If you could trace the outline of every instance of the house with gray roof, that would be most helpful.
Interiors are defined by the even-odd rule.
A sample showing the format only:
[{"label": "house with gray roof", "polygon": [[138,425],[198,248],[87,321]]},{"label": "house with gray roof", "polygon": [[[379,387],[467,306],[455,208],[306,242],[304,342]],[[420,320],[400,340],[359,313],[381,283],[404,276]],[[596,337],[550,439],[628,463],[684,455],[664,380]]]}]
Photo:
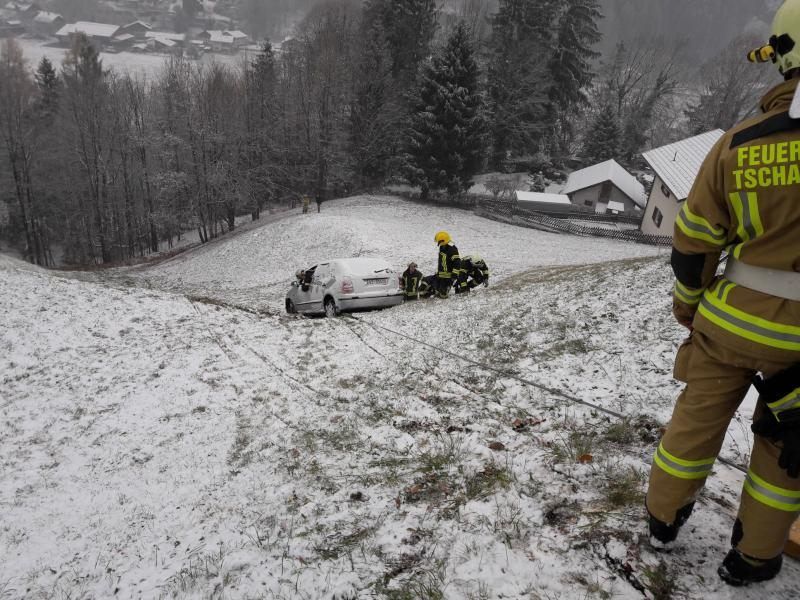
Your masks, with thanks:
[{"label": "house with gray roof", "polygon": [[102,48],[104,46],[111,43],[115,35],[119,31],[120,27],[116,25],[92,22],[78,22],[65,25],[55,33],[56,37],[63,43],[69,45],[76,34],[83,34],[92,42]]},{"label": "house with gray roof", "polygon": [[585,210],[592,210],[598,214],[606,214],[610,210],[609,206],[613,201],[617,214],[620,204],[624,207],[622,213],[631,215],[640,214],[646,203],[646,190],[640,182],[613,159],[575,172],[570,174],[565,188],[561,193],[567,196],[573,204]]},{"label": "house with gray roof", "polygon": [[725,133],[718,129],[690,138],[642,153],[645,160],[655,173],[654,183],[647,204],[642,222],[640,227],[643,233],[672,238],[675,220],[683,203],[688,197],[695,180],[706,157],[716,143]]}]

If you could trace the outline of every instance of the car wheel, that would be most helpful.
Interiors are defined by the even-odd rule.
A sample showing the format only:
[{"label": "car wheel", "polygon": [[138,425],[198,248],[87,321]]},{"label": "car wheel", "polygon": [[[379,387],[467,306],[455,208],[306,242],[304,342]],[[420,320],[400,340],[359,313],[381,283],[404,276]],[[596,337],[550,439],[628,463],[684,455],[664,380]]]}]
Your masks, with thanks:
[{"label": "car wheel", "polygon": [[291,300],[287,299],[285,307],[288,314],[296,314],[297,312],[296,308],[294,304]]},{"label": "car wheel", "polygon": [[331,297],[327,297],[324,302],[324,308],[326,317],[333,318],[338,316],[340,312],[333,298]]}]

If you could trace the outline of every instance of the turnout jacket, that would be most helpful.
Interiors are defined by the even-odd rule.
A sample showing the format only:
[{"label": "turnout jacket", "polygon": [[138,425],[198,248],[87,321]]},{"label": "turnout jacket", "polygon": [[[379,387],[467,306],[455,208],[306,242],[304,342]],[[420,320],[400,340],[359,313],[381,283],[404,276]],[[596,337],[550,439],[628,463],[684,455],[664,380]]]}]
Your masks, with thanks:
[{"label": "turnout jacket", "polygon": [[721,138],[706,158],[689,196],[680,211],[675,223],[672,265],[677,279],[674,290],[673,312],[680,322],[692,322],[694,328],[722,344],[748,355],[776,361],[800,361],[800,303],[742,287],[721,276],[715,276],[722,252],[746,265],[796,273],[800,271],[800,121],[789,120],[788,111],[800,81],[795,78],[772,89],[761,101],[762,114],[738,125]]},{"label": "turnout jacket", "polygon": [[438,278],[449,278],[460,275],[461,269],[461,261],[458,249],[453,243],[448,244],[444,244],[439,247],[439,251],[437,271]]},{"label": "turnout jacket", "polygon": [[401,277],[404,295],[408,298],[415,298],[419,296],[423,275],[419,270],[415,270],[413,274],[406,268]]}]

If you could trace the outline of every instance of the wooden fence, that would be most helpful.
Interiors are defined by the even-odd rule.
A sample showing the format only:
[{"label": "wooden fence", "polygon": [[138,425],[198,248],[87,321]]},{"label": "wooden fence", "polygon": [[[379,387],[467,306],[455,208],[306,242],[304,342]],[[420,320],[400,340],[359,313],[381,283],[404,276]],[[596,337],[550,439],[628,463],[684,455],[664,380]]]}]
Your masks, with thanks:
[{"label": "wooden fence", "polygon": [[475,211],[480,216],[513,224],[558,233],[566,233],[580,236],[608,238],[621,241],[668,247],[672,245],[672,238],[646,234],[638,229],[613,229],[596,226],[600,223],[636,225],[639,221],[634,217],[619,215],[603,215],[568,212],[549,214],[519,208],[515,200],[495,200],[482,197],[478,202]]},{"label": "wooden fence", "polygon": [[[459,208],[472,211],[482,217],[515,225],[558,233],[564,233],[589,237],[599,237],[634,243],[668,247],[672,246],[672,238],[645,234],[637,228],[617,229],[597,226],[601,223],[608,225],[625,225],[634,226],[639,224],[640,219],[636,216],[624,215],[601,215],[585,210],[570,210],[544,213],[520,207],[516,199],[491,197],[471,194],[455,199],[443,194],[433,194],[425,204]],[[408,190],[399,191],[389,188],[384,192],[394,195],[399,195],[413,201],[421,201],[419,192]]]}]

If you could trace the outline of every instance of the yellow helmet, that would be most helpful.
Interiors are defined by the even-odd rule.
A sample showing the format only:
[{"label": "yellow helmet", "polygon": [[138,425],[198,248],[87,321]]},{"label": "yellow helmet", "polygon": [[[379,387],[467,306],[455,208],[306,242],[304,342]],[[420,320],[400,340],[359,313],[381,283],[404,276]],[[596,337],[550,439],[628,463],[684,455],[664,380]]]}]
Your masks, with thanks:
[{"label": "yellow helmet", "polygon": [[452,239],[449,233],[445,231],[441,231],[435,234],[435,241],[439,246],[444,245],[450,243]]},{"label": "yellow helmet", "polygon": [[785,74],[792,70],[800,67],[800,0],[786,0],[778,10],[773,21],[772,34],[768,44],[749,53],[748,57],[751,62],[766,62],[770,60],[777,65],[781,74]]}]

